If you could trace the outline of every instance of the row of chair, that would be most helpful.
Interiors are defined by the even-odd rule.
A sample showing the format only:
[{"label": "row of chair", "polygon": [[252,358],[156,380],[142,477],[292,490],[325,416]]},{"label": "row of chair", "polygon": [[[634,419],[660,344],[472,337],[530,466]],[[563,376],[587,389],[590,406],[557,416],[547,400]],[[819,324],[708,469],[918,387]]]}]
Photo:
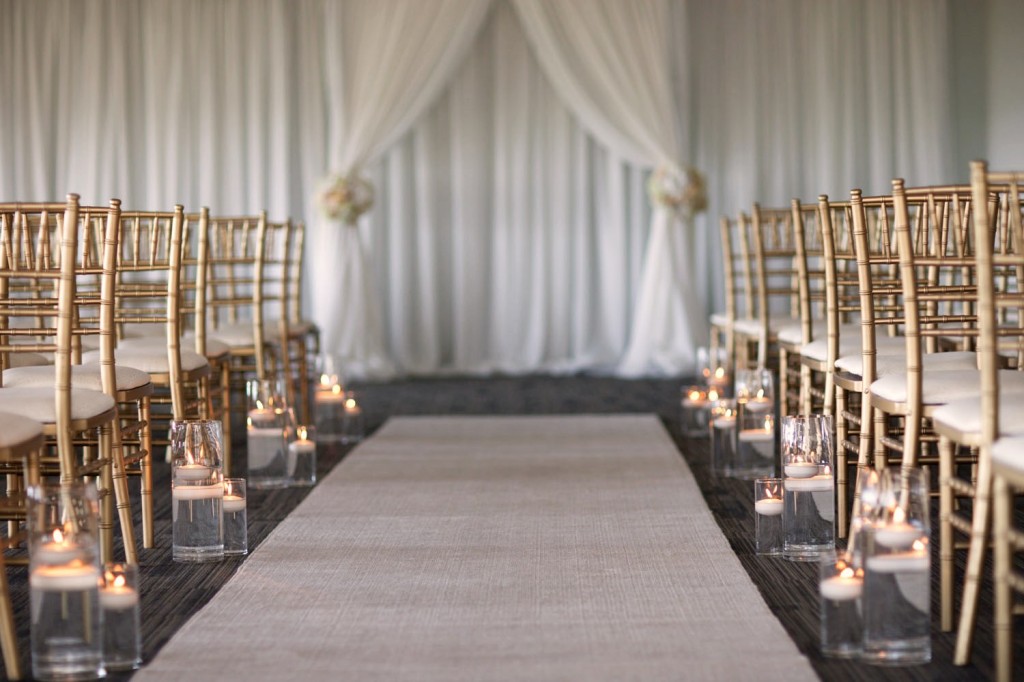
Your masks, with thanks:
[{"label": "row of chair", "polygon": [[[167,421],[191,418],[222,419],[225,429],[225,468],[230,469],[231,414],[244,417],[247,408],[237,388],[246,378],[283,376],[293,399],[308,396],[308,354],[318,352],[316,327],[300,319],[302,224],[268,222],[266,214],[233,218],[210,217],[208,209],[188,215],[180,205],[169,211],[123,211],[117,199],[102,207],[83,206],[75,194],[62,203],[0,203],[0,460],[8,485],[1,514],[7,522],[6,548],[22,545],[26,488],[51,475],[62,481],[95,480],[101,496],[101,560],[112,560],[115,516],[119,522],[126,561],[138,562],[127,475],[139,475],[143,547],[153,547],[152,471],[154,446],[166,442]],[[8,677],[17,678],[18,667],[6,582],[0,582],[0,635]]]},{"label": "row of chair", "polygon": [[1013,419],[1024,405],[1024,243],[1020,189],[1024,173],[991,173],[983,161],[972,164],[970,185],[912,187],[894,179],[890,195],[866,196],[856,189],[841,203],[823,195],[810,205],[795,199],[787,209],[767,209],[755,204],[751,212],[721,221],[727,311],[712,317],[713,343],[727,346],[735,367],[768,366],[778,369],[781,413],[822,412],[836,416],[838,524],[844,535],[858,501],[857,472],[870,467],[938,465],[933,487],[938,498],[942,629],[952,631],[955,618],[955,550],[968,549],[957,636],[956,664],[969,662],[984,556],[993,539],[990,530],[992,490],[997,494],[995,570],[998,672],[1003,680],[1011,676],[1013,588],[1024,592],[1024,579],[1013,572],[1012,550],[1024,550],[1024,537],[1014,529],[1011,492],[1024,485],[1024,423]]}]

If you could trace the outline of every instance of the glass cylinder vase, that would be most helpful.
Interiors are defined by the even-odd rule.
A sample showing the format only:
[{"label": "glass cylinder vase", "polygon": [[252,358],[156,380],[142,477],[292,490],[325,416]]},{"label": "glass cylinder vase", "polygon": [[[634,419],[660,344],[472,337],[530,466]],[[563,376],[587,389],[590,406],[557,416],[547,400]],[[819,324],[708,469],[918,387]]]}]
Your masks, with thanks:
[{"label": "glass cylinder vase", "polygon": [[255,489],[283,488],[291,485],[292,477],[289,468],[289,455],[288,446],[294,435],[294,416],[287,403],[285,388],[282,382],[275,380],[251,380],[247,385],[248,402],[247,429],[248,456],[247,461],[247,479],[249,487]]},{"label": "glass cylinder vase", "polygon": [[101,578],[97,534],[99,515],[98,495],[94,485],[80,482],[69,482],[56,485],[34,486],[28,494],[29,578],[31,613],[31,653],[33,677],[40,680],[66,680],[89,679],[104,676],[102,622],[100,607],[100,586]]},{"label": "glass cylinder vase", "polygon": [[797,561],[817,561],[821,556],[833,552],[835,547],[834,442],[831,416],[817,414],[802,416],[786,416],[782,418],[781,447],[784,488],[784,506],[783,517],[785,558]]},{"label": "glass cylinder vase", "polygon": [[223,461],[223,444],[222,425],[219,420],[186,420],[171,422],[170,433],[172,460],[172,510],[173,560],[180,562],[200,562],[221,560],[224,556],[222,503],[223,499],[222,471]]}]

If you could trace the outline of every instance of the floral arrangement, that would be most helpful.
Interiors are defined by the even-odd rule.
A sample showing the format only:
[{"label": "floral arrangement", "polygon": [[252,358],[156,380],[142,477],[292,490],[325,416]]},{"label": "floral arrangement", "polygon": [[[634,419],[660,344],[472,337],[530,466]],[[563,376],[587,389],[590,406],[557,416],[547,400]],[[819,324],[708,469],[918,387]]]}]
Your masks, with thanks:
[{"label": "floral arrangement", "polygon": [[339,219],[350,225],[354,225],[360,216],[371,208],[374,202],[374,189],[371,183],[356,173],[343,176],[333,174],[324,179],[317,195],[317,202],[320,208],[327,217],[335,220]]},{"label": "floral arrangement", "polygon": [[680,168],[674,164],[662,164],[650,175],[647,186],[649,196],[652,202],[671,210],[693,215],[704,211],[707,207],[706,183],[703,175],[693,167]]}]

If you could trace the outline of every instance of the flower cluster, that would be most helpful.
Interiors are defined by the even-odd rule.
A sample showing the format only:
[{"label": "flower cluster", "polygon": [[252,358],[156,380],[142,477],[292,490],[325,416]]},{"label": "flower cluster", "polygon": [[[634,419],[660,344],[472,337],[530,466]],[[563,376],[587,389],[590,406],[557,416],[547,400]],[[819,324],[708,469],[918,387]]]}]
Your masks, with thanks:
[{"label": "flower cluster", "polygon": [[317,195],[317,203],[326,216],[331,219],[339,219],[350,225],[354,225],[360,216],[371,208],[374,202],[374,189],[370,182],[354,173],[346,176],[330,175],[323,181]]},{"label": "flower cluster", "polygon": [[705,180],[702,174],[692,167],[680,168],[673,164],[663,164],[650,174],[647,186],[649,196],[652,202],[674,211],[678,211],[688,215],[694,215],[707,209],[707,198]]}]

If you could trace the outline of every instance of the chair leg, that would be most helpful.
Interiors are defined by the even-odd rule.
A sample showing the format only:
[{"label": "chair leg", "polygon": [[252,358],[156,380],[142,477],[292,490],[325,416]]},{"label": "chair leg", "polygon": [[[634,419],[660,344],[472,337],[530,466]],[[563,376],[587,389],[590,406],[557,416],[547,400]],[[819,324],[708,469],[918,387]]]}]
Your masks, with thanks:
[{"label": "chair leg", "polygon": [[975,488],[970,541],[964,583],[954,660],[955,665],[967,665],[970,660],[983,562],[989,537],[989,525],[992,513],[990,502],[992,486],[991,463],[987,452],[983,449],[979,454],[978,480]]},{"label": "chair leg", "polygon": [[113,534],[115,510],[114,503],[113,478],[111,467],[112,428],[109,424],[101,427],[99,431],[99,450],[100,456],[106,459],[106,464],[102,467],[99,484],[100,498],[100,516],[99,523],[101,563],[113,562]]},{"label": "chair leg", "polygon": [[1011,682],[1013,675],[1013,591],[1009,581],[1013,557],[1013,548],[1010,542],[1010,530],[1013,507],[1011,492],[1007,481],[997,475],[993,482],[994,504],[994,593],[995,608],[994,621],[996,678],[997,682]]},{"label": "chair leg", "polygon": [[123,446],[119,429],[115,425],[111,438],[111,467],[112,486],[116,508],[120,524],[126,562],[130,564],[137,564],[138,560],[134,538],[134,530],[126,468],[123,455]]},{"label": "chair leg", "polygon": [[152,465],[152,457],[153,447],[152,438],[151,405],[150,397],[145,395],[139,404],[139,419],[145,425],[140,436],[141,444],[146,453],[141,463],[141,479],[140,492],[143,534],[143,547],[149,549],[154,547],[154,525]]},{"label": "chair leg", "polygon": [[[847,437],[847,429],[845,419],[843,415],[846,409],[846,403],[844,389],[834,387],[836,437],[837,510],[838,535],[840,539],[846,538],[849,524],[848,515],[847,460],[845,444]],[[826,384],[826,392],[828,389],[828,384]]]},{"label": "chair leg", "polygon": [[14,622],[13,611],[7,577],[7,571],[2,552],[0,552],[0,641],[7,679],[14,680],[20,680],[22,676]]},{"label": "chair leg", "polygon": [[939,524],[940,562],[941,627],[943,633],[953,630],[954,610],[954,532],[952,521],[954,502],[953,480],[954,472],[954,443],[946,437],[939,437],[939,471],[940,501]]},{"label": "chair leg", "polygon": [[230,362],[226,359],[219,363],[220,377],[221,403],[221,415],[224,444],[223,443],[226,475],[231,475],[231,448],[232,440],[231,417],[231,393],[230,370]]},{"label": "chair leg", "polygon": [[779,378],[778,385],[779,407],[781,415],[787,415],[791,414],[789,407],[789,379],[787,370],[788,368],[788,351],[784,348],[780,347],[778,352],[779,354]]}]

